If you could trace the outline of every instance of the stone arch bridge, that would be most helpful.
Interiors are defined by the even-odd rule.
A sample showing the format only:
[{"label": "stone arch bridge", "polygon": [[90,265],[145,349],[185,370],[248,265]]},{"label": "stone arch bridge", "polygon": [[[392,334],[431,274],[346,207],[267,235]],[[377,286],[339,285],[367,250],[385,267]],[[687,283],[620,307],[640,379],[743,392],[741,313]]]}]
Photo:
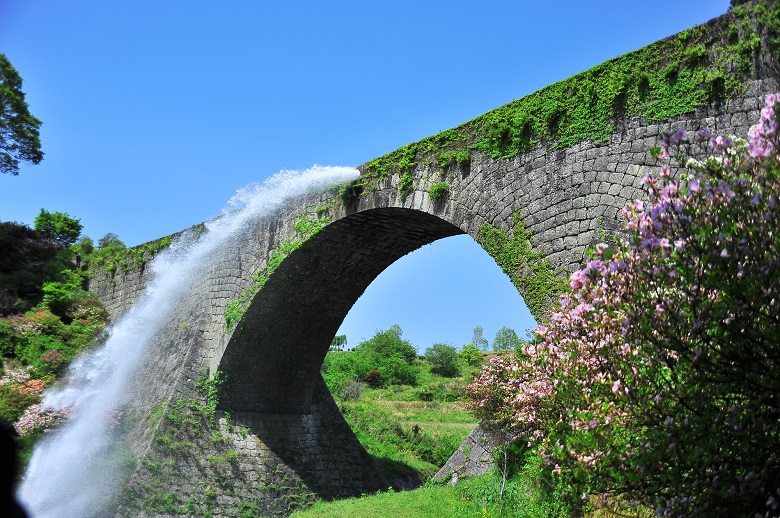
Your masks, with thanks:
[{"label": "stone arch bridge", "polygon": [[[261,514],[284,514],[310,498],[355,495],[391,485],[397,488],[414,485],[414,477],[387,478],[376,470],[374,460],[360,447],[322,381],[319,370],[332,339],[349,309],[378,274],[404,255],[437,239],[467,233],[500,259],[502,241],[516,237],[527,249],[506,271],[537,315],[551,294],[538,286],[553,286],[551,273],[571,271],[581,265],[586,248],[601,240],[600,230],[613,231],[619,228],[620,211],[627,201],[642,196],[641,179],[656,166],[649,153],[660,132],[705,127],[726,133],[744,134],[756,117],[762,97],[777,88],[777,76],[762,58],[766,50],[757,52],[752,75],[744,81],[739,94],[662,121],[649,122],[643,117],[626,118],[598,142],[586,139],[564,148],[538,143],[510,158],[492,157],[490,153],[469,146],[467,155],[449,162],[436,161],[436,153],[417,148],[414,165],[376,173],[376,163],[361,167],[361,186],[297,198],[272,217],[252,222],[195,284],[194,291],[161,332],[128,396],[129,443],[139,462],[129,481],[132,497],[123,502],[125,511],[143,509],[149,516],[171,513],[154,505],[156,492],[169,491],[183,508],[215,510],[215,516],[232,516],[252,506]],[[313,215],[329,217],[327,224],[286,257],[255,296],[233,329],[226,329],[225,313],[229,303],[253,292],[254,276],[265,271],[275,249],[303,238],[294,223]],[[150,276],[148,267],[96,274],[90,287],[100,293],[114,317],[121,315],[138,297]],[[227,374],[218,403],[216,425],[204,418],[185,431],[165,417],[184,408],[177,401],[205,401],[198,380],[218,370]],[[428,190],[446,181],[446,195],[434,199]]]}]

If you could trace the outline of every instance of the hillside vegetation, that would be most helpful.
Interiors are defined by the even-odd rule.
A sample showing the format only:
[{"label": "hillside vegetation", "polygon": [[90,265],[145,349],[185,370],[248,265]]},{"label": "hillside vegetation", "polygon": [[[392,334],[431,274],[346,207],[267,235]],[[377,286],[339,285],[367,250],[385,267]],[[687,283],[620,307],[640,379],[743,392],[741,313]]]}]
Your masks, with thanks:
[{"label": "hillside vegetation", "polygon": [[[447,479],[436,481],[432,477],[450,457],[477,424],[474,414],[466,410],[465,387],[495,353],[486,353],[470,343],[459,351],[446,344],[435,344],[419,357],[411,344],[402,338],[401,328],[397,325],[388,330],[379,332],[350,351],[335,350],[328,353],[322,368],[323,375],[347,422],[388,480],[398,482],[387,491],[361,498],[319,503],[310,509],[293,515],[304,517],[376,516],[380,517],[439,516],[520,516],[535,517],[568,515],[570,510],[556,500],[556,489],[549,472],[543,468],[539,459],[528,457],[524,448],[512,444],[496,452],[497,468],[486,475],[450,486]],[[504,354],[508,343],[512,344],[512,350],[523,343],[510,329],[502,329],[493,346]],[[474,339],[482,348],[488,348],[480,328],[476,328]],[[399,491],[416,487],[413,491]]]},{"label": "hillside vegetation", "polygon": [[81,352],[97,343],[108,322],[107,311],[96,295],[86,290],[88,275],[87,265],[112,255],[125,246],[113,234],[100,239],[97,248],[89,237],[80,237],[81,226],[78,220],[65,213],[51,213],[42,209],[33,228],[18,223],[0,222],[0,353],[0,424],[13,428],[20,437],[22,465],[28,460],[35,442],[45,433],[55,427],[67,417],[70,408],[44,408],[41,403],[43,391],[60,380],[72,360]]}]

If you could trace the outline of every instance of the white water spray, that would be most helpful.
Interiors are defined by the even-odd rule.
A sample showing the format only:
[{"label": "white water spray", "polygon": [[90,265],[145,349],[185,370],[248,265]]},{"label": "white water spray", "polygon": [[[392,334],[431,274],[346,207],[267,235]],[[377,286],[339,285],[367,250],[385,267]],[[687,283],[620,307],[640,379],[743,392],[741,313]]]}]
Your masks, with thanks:
[{"label": "white water spray", "polygon": [[153,277],[141,298],[111,329],[109,338],[100,348],[79,358],[71,367],[68,384],[61,389],[46,393],[43,404],[59,409],[72,406],[70,417],[65,425],[40,442],[33,454],[19,493],[20,499],[33,518],[87,517],[96,514],[114,495],[120,469],[118,460],[112,458],[111,412],[116,409],[150,342],[176,306],[184,299],[191,289],[191,282],[214,261],[218,253],[248,222],[272,213],[291,198],[318,191],[356,178],[359,172],[352,168],[315,166],[303,172],[282,171],[261,185],[254,184],[240,189],[230,201],[222,216],[206,223],[208,232],[189,247],[183,240],[175,242],[152,263]]}]

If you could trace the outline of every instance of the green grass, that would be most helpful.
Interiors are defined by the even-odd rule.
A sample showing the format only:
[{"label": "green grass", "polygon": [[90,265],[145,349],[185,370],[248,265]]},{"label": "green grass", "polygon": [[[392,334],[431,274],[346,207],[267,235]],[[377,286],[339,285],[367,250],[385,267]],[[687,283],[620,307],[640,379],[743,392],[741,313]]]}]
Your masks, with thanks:
[{"label": "green grass", "polygon": [[453,516],[453,508],[457,505],[458,493],[454,488],[431,486],[408,492],[383,492],[376,495],[330,502],[319,502],[308,510],[296,513],[291,516],[301,518],[342,518],[348,516],[359,516],[363,518],[406,518],[416,516],[449,518]]},{"label": "green grass", "polygon": [[541,471],[541,460],[531,458],[518,472],[505,480],[496,472],[459,482],[455,487],[442,483],[426,485],[413,491],[403,492],[389,491],[363,497],[331,502],[319,502],[309,509],[292,515],[298,518],[323,518],[351,516],[386,518],[431,517],[536,518],[568,516],[572,515],[570,508],[557,493],[549,474]]}]

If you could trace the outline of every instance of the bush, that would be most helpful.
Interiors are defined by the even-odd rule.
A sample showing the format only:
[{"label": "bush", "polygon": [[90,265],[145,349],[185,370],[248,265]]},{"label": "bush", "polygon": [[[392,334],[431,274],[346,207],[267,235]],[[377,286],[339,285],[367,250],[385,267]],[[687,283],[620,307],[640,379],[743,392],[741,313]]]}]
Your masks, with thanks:
[{"label": "bush", "polygon": [[416,350],[408,340],[403,340],[401,327],[396,324],[386,331],[379,331],[370,339],[361,343],[355,348],[355,352],[364,354],[371,359],[375,361],[393,357],[399,357],[411,365],[416,360],[417,356]]},{"label": "bush", "polygon": [[331,352],[326,355],[321,368],[323,378],[331,393],[337,396],[344,386],[360,376],[356,375],[355,361],[355,357],[352,353],[344,352],[335,353]]},{"label": "bush", "polygon": [[431,366],[431,371],[445,377],[455,377],[460,375],[460,368],[458,360],[458,354],[454,347],[441,343],[436,343],[425,351],[425,359]]},{"label": "bush", "polygon": [[70,351],[68,346],[56,337],[49,335],[37,335],[29,338],[24,345],[18,348],[16,354],[17,358],[24,364],[34,366],[36,375],[52,374],[65,362],[61,361],[56,365],[43,360],[43,355],[49,353],[54,350],[58,351],[57,357],[64,353],[69,356]]},{"label": "bush", "polygon": [[358,401],[364,389],[364,384],[357,380],[353,380],[343,385],[338,393],[342,400],[347,401]]},{"label": "bush", "polygon": [[383,385],[383,380],[382,375],[377,369],[373,369],[365,376],[364,380],[369,386],[373,388],[377,388]]},{"label": "bush", "polygon": [[27,408],[31,405],[38,403],[40,399],[39,395],[34,393],[25,393],[20,391],[12,385],[8,384],[4,384],[0,386],[0,419],[4,420],[7,424],[12,424],[18,421],[22,416]]},{"label": "bush", "polygon": [[483,355],[481,351],[473,344],[465,344],[461,349],[459,356],[466,364],[470,366],[474,366],[478,365],[482,363]]},{"label": "bush", "polygon": [[[376,333],[374,337],[359,344],[352,353],[340,353],[352,356],[341,369],[351,379],[362,379],[372,386],[403,385],[417,385],[417,368],[413,365],[417,356],[416,351],[410,342],[401,338],[402,332],[400,326],[394,325],[390,329]],[[380,374],[370,375],[370,371],[375,371]]]},{"label": "bush", "polygon": [[[526,344],[520,354],[495,359],[468,389],[475,413],[508,427],[535,446],[571,485],[585,491],[613,493],[656,507],[659,516],[777,516],[780,504],[776,491],[780,484],[780,313],[780,199],[780,162],[776,111],[780,106],[780,95],[769,96],[758,125],[751,129],[748,142],[710,135],[705,129],[692,136],[682,131],[663,136],[662,145],[653,152],[660,159],[681,158],[677,172],[666,164],[657,176],[644,178],[649,204],[637,200],[624,209],[630,239],[596,247],[586,268],[571,274],[569,293],[564,294],[548,325],[538,326],[539,344]],[[687,159],[707,149],[717,155],[702,161]]]},{"label": "bush", "polygon": [[7,315],[11,313],[26,311],[41,301],[42,294],[41,287],[44,281],[52,280],[52,275],[57,276],[59,271],[67,266],[63,258],[64,245],[45,238],[35,231],[23,225],[7,222],[0,222],[0,249],[2,253],[0,260],[0,315]]},{"label": "bush", "polygon": [[19,340],[11,320],[6,318],[0,318],[0,356],[10,356],[14,354]]},{"label": "bush", "polygon": [[72,306],[82,300],[91,296],[82,288],[84,281],[84,274],[79,270],[71,270],[67,269],[60,272],[61,281],[51,281],[43,284],[44,304],[49,308],[51,312],[60,317],[69,319],[68,315],[74,311]]},{"label": "bush", "polygon": [[428,189],[428,193],[432,200],[437,200],[442,199],[446,197],[449,191],[449,185],[445,182],[436,182]]}]

